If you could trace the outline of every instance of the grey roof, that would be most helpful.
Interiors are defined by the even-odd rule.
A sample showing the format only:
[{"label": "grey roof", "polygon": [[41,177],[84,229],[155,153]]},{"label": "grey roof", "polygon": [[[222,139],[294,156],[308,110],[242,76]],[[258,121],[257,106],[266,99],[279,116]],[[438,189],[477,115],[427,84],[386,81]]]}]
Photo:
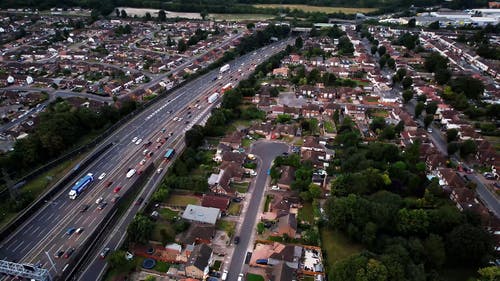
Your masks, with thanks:
[{"label": "grey roof", "polygon": [[182,218],[187,220],[200,222],[204,223],[215,224],[217,220],[220,216],[220,210],[216,208],[206,207],[195,205],[188,204],[186,208],[182,215]]},{"label": "grey roof", "polygon": [[195,246],[194,250],[190,255],[189,259],[186,265],[186,266],[190,266],[193,265],[197,268],[203,271],[208,265],[209,263],[210,258],[212,254],[212,249],[208,246],[205,244],[202,244]]}]

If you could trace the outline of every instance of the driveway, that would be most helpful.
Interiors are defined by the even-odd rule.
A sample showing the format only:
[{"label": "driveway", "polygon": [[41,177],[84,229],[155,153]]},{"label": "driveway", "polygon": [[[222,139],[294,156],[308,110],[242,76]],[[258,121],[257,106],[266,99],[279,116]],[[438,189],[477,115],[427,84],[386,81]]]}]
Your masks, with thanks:
[{"label": "driveway", "polygon": [[289,152],[289,147],[287,144],[283,143],[264,141],[258,141],[252,145],[251,153],[258,157],[258,174],[254,182],[250,187],[251,198],[246,203],[248,207],[244,215],[243,221],[236,235],[240,236],[240,243],[236,245],[234,250],[229,268],[225,268],[228,270],[228,281],[236,281],[240,272],[242,272],[243,265],[249,245],[253,245],[253,241],[250,241],[255,231],[256,223],[258,219],[258,214],[264,193],[267,179],[268,178],[267,171],[271,166],[273,160],[278,156],[285,152]]}]

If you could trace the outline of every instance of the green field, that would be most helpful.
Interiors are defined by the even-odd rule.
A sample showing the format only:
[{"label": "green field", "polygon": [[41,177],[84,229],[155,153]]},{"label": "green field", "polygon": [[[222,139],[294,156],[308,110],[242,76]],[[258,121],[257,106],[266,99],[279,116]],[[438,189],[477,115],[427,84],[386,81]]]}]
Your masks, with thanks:
[{"label": "green field", "polygon": [[303,204],[303,205],[299,210],[298,216],[299,220],[305,221],[310,223],[314,223],[314,216],[313,207],[311,202],[307,202]]},{"label": "green field", "polygon": [[374,8],[360,8],[340,7],[336,7],[314,6],[306,5],[284,4],[286,5],[278,4],[258,4],[252,6],[259,8],[287,8],[292,10],[294,9],[301,10],[305,12],[312,12],[335,13],[339,13],[339,12],[347,14],[363,13],[367,13],[372,12],[378,10]]},{"label": "green field", "polygon": [[174,195],[170,195],[166,203],[166,204],[170,205],[179,206],[186,206],[190,204],[196,205],[200,203],[200,199],[198,197],[187,195],[182,195],[172,194]]},{"label": "green field", "polygon": [[264,281],[264,277],[260,275],[254,274],[249,273],[248,275],[247,273],[246,280],[249,281]]},{"label": "green field", "polygon": [[222,20],[231,21],[237,21],[256,20],[266,20],[274,18],[274,16],[273,15],[263,14],[209,14],[209,18],[222,21]]},{"label": "green field", "polygon": [[327,263],[330,269],[338,261],[342,260],[352,255],[360,252],[363,248],[361,244],[354,243],[348,239],[345,235],[337,231],[330,230],[326,228],[321,228],[320,230],[322,249],[325,253],[327,257]]},{"label": "green field", "polygon": [[172,210],[168,208],[163,208],[159,210],[159,213],[162,219],[171,221],[176,217],[177,217],[179,212]]}]

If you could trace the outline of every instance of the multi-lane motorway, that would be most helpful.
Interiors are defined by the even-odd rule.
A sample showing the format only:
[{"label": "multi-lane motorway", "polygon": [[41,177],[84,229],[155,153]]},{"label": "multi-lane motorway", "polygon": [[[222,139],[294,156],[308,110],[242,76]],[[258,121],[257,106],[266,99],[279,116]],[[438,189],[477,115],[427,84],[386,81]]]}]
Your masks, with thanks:
[{"label": "multi-lane motorway", "polygon": [[[205,98],[211,94],[219,91],[221,86],[230,82],[234,84],[253,70],[253,65],[284,48],[291,41],[277,43],[237,59],[231,63],[231,70],[220,79],[214,80],[217,75],[217,69],[193,81],[172,93],[144,111],[119,129],[104,141],[102,145],[113,142],[113,147],[96,159],[80,176],[90,173],[94,174],[95,182],[75,200],[70,200],[68,196],[70,186],[68,186],[37,212],[11,235],[0,244],[0,258],[8,260],[36,264],[49,268],[49,263],[46,253],[55,260],[55,273],[59,275],[68,262],[64,257],[54,258],[57,251],[66,251],[73,247],[77,250],[102,222],[103,218],[112,208],[112,199],[129,189],[137,175],[129,179],[125,176],[128,170],[132,168],[139,171],[153,161],[160,159],[167,149],[180,144],[185,131],[208,114],[210,105]],[[155,153],[149,158],[143,156],[144,144],[150,141],[153,143],[147,148]],[[101,197],[108,202],[108,206],[101,210],[97,209],[96,199]],[[66,230],[71,227],[84,228],[83,233],[67,235]],[[81,214],[80,209],[85,205],[90,205],[89,209]],[[158,138],[164,140],[167,136],[167,140],[164,144],[156,142]],[[133,138],[142,139],[139,144],[131,142]],[[103,173],[107,175],[101,180],[96,179]],[[181,117],[183,121],[174,121],[174,117]],[[132,211],[127,213],[131,218],[136,213]],[[115,187],[121,187],[120,192],[114,192]],[[139,164],[145,158],[144,165]],[[159,165],[166,166],[165,161]]]}]

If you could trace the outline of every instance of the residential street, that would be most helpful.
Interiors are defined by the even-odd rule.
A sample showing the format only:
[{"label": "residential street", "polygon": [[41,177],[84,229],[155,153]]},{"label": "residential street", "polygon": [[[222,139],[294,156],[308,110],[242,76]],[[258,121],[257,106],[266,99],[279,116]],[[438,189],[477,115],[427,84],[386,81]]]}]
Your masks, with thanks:
[{"label": "residential street", "polygon": [[260,141],[253,145],[250,152],[256,155],[259,159],[258,174],[250,188],[251,197],[244,203],[248,206],[244,215],[244,219],[238,231],[237,230],[235,235],[240,237],[240,241],[238,245],[235,246],[230,266],[227,268],[228,272],[228,281],[236,281],[243,267],[249,245],[253,245],[253,241],[250,241],[255,231],[256,224],[258,220],[258,214],[259,208],[266,186],[266,182],[268,177],[267,172],[276,156],[278,156],[285,152],[288,152],[289,146],[283,143]]}]

